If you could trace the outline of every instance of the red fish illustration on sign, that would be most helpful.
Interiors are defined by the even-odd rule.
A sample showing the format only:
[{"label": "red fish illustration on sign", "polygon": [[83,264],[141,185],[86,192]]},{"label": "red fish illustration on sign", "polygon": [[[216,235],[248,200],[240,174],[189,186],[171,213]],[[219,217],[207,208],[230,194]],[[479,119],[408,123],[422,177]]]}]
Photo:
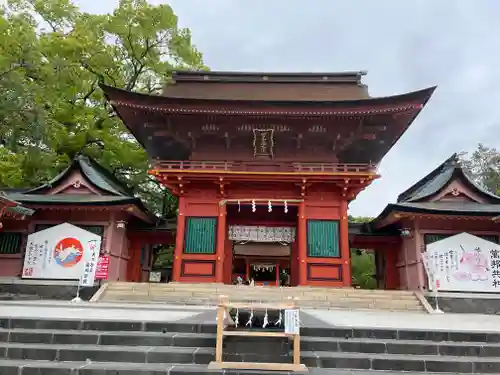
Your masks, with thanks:
[{"label": "red fish illustration on sign", "polygon": [[54,250],[54,258],[57,264],[61,265],[62,267],[69,268],[74,266],[80,262],[83,256],[83,247],[80,241],[76,239],[71,237],[67,237],[58,242]]}]

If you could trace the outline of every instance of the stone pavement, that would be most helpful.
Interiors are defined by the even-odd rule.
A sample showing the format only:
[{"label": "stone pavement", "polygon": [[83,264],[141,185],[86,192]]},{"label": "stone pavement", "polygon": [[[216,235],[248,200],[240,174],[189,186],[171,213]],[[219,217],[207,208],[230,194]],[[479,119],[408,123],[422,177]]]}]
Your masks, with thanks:
[{"label": "stone pavement", "polygon": [[430,330],[457,331],[479,331],[500,332],[500,316],[494,315],[470,314],[455,314],[451,313],[437,314],[417,314],[409,312],[358,311],[324,310],[307,310],[301,310],[315,317],[330,325],[344,327],[361,327],[382,328],[405,329]]},{"label": "stone pavement", "polygon": [[2,301],[0,308],[0,317],[35,318],[43,319],[102,320],[129,321],[149,321],[172,322],[194,316],[205,309],[194,306],[162,306],[159,309],[154,306],[145,306],[130,304],[123,305],[119,304],[106,304],[104,305],[87,302],[75,303],[50,301],[52,302],[42,301],[17,301],[13,302],[9,301]]},{"label": "stone pavement", "polygon": [[[0,307],[0,317],[69,319],[104,320],[129,321],[148,321],[171,322],[180,321],[198,323],[210,323],[215,322],[215,309],[199,306],[134,304],[94,303],[84,302],[77,304],[67,302],[45,301],[3,301]],[[304,309],[302,309],[302,324],[308,326],[368,327],[377,328],[462,331],[481,331],[500,332],[500,316],[492,315],[466,314],[425,314],[406,312],[372,311]]]}]

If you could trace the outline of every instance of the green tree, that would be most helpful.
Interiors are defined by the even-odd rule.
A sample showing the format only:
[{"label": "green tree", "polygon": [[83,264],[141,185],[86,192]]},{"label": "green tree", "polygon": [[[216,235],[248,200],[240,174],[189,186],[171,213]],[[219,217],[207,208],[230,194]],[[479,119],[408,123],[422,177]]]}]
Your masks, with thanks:
[{"label": "green tree", "polygon": [[174,254],[174,250],[175,246],[171,245],[156,245],[153,250],[153,267],[158,269],[163,267],[172,266]]},{"label": "green tree", "polygon": [[495,194],[500,195],[500,152],[495,148],[486,147],[482,144],[479,144],[477,149],[471,154],[465,153],[460,154],[462,164],[475,181],[476,182],[487,190]]},{"label": "green tree", "polygon": [[374,277],[376,273],[375,256],[373,252],[374,251],[370,251],[361,249],[351,249],[351,272],[353,284],[358,285],[363,289],[374,289],[378,286],[376,280]]},{"label": "green tree", "polygon": [[[351,272],[353,284],[358,285],[363,289],[373,289],[377,287],[377,284],[374,275],[376,274],[375,257],[373,252],[365,249],[351,249]],[[371,217],[354,217],[349,215],[347,220],[351,223],[368,223],[374,219]]]},{"label": "green tree", "polygon": [[[35,186],[47,181],[65,167],[77,153],[82,152],[96,159],[134,189],[135,193],[158,213],[163,203],[163,190],[147,173],[149,163],[146,153],[130,134],[112,110],[99,87],[100,82],[120,88],[154,94],[159,93],[174,69],[205,69],[201,55],[192,44],[190,30],[178,27],[176,15],[168,5],[152,6],[145,0],[121,0],[112,14],[96,15],[83,12],[70,0],[10,0],[0,10],[0,105],[0,183],[5,187],[20,187]],[[176,200],[168,196],[166,202],[171,214],[175,212]]]},{"label": "green tree", "polygon": [[348,215],[348,221],[351,223],[367,223],[373,220],[373,218],[371,217],[354,217],[350,215]]}]

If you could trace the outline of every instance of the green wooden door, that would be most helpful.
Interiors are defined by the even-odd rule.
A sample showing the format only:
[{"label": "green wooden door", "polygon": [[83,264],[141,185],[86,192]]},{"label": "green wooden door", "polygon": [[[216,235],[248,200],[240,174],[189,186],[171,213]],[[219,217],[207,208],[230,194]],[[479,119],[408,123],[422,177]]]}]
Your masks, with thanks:
[{"label": "green wooden door", "polygon": [[0,235],[0,254],[17,254],[21,253],[22,233],[16,232],[2,232]]},{"label": "green wooden door", "polygon": [[209,217],[190,217],[186,219],[186,228],[184,246],[184,253],[203,254],[214,254],[216,250],[216,228],[217,218]]},{"label": "green wooden door", "polygon": [[339,225],[338,221],[332,220],[307,220],[307,237],[308,257],[340,257],[339,234]]}]

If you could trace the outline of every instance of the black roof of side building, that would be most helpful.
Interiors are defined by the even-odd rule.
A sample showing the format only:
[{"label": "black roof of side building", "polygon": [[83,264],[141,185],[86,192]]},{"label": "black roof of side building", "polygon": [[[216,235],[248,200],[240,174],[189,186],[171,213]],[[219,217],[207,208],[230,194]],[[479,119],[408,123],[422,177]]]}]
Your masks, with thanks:
[{"label": "black roof of side building", "polygon": [[[500,197],[488,191],[476,183],[463,168],[460,162],[458,155],[455,153],[435,169],[398,196],[397,203],[387,205],[380,215],[371,223],[375,226],[380,226],[380,221],[387,217],[391,213],[397,211],[402,212],[425,213],[456,215],[483,216],[495,216],[500,214]],[[484,203],[471,201],[428,201],[434,196],[448,186],[451,182],[456,180],[460,180],[469,188],[480,196],[484,198]]]},{"label": "black roof of side building", "polygon": [[[119,205],[130,204],[134,205],[148,217],[148,222],[152,222],[156,220],[143,204],[140,198],[134,196],[133,192],[126,185],[120,181],[110,172],[90,157],[78,155],[68,167],[50,181],[38,187],[22,191],[16,190],[5,190],[4,193],[7,198],[28,205],[69,205],[92,206]],[[67,194],[63,193],[55,194],[46,194],[47,192],[61,183],[74,172],[80,172],[81,176],[92,186],[102,193],[101,195],[95,194]]]}]

